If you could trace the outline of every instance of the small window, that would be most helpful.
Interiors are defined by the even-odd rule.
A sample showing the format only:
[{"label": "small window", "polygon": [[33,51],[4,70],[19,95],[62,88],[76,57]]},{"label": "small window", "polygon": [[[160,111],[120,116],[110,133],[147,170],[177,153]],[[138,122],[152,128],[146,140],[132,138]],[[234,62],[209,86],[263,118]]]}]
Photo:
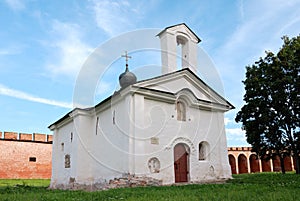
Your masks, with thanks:
[{"label": "small window", "polygon": [[207,160],[208,152],[208,146],[207,142],[202,142],[200,143],[199,144],[199,160]]},{"label": "small window", "polygon": [[36,157],[29,157],[29,162],[36,162]]},{"label": "small window", "polygon": [[96,136],[98,133],[98,127],[99,121],[99,117],[97,115],[96,124],[95,130]]},{"label": "small window", "polygon": [[70,156],[71,155],[67,154],[65,156],[65,168],[70,168]]},{"label": "small window", "polygon": [[116,122],[115,121],[115,109],[113,112],[113,119],[112,120],[114,126]]},{"label": "small window", "polygon": [[177,120],[182,121],[186,121],[186,107],[185,103],[181,101],[177,101],[176,105],[177,115]]}]

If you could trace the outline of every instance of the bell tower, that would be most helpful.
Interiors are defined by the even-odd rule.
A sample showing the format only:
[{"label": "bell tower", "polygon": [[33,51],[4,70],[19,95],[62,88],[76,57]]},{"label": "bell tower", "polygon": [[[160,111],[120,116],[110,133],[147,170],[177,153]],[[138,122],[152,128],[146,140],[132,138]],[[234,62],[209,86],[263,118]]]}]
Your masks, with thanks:
[{"label": "bell tower", "polygon": [[[161,46],[162,74],[170,73],[182,68],[187,68],[191,69],[195,73],[197,73],[197,44],[201,41],[195,33],[184,23],[171,26],[166,28],[158,34],[160,41]],[[181,61],[181,66],[178,66],[177,62],[178,56]],[[178,46],[181,53],[181,55],[178,55]]]}]

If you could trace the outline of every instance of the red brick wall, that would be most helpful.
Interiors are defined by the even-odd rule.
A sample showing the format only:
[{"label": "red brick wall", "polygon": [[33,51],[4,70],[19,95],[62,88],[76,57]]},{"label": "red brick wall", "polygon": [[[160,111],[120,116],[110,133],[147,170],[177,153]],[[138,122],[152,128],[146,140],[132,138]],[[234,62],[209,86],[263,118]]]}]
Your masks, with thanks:
[{"label": "red brick wall", "polygon": [[46,142],[46,137],[48,137],[44,134],[33,133],[35,134],[33,134],[34,138],[34,141]]},{"label": "red brick wall", "polygon": [[49,142],[53,142],[53,135],[47,135],[47,141]]},{"label": "red brick wall", "polygon": [[17,140],[18,134],[19,133],[13,132],[4,132],[4,138],[6,139],[10,139]]},{"label": "red brick wall", "polygon": [[19,136],[19,140],[33,141],[32,140],[32,134],[20,133]]},{"label": "red brick wall", "polygon": [[[26,141],[13,140],[11,139],[16,139],[17,133],[5,132],[5,138],[10,140],[0,140],[0,178],[51,178],[52,144]],[[19,134],[20,140],[31,140],[31,133],[30,135]],[[35,157],[37,161],[33,162],[29,161],[29,157]],[[44,142],[46,138],[46,135],[44,135]],[[38,136],[39,141],[42,136]]]}]

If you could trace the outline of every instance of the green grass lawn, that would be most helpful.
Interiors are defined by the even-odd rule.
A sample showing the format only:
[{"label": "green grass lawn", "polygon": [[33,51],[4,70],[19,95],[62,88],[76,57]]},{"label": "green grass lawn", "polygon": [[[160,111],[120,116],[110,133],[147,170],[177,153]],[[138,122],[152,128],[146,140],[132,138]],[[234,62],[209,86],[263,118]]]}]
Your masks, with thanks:
[{"label": "green grass lawn", "polygon": [[293,173],[289,173],[284,175],[280,173],[261,173],[259,174],[252,174],[234,175],[234,179],[224,184],[206,184],[198,185],[194,184],[190,185],[174,186],[150,187],[127,188],[119,189],[114,189],[103,191],[94,192],[76,191],[48,190],[49,180],[0,180],[0,200],[15,201],[24,200],[28,201],[43,200],[47,201],[56,200],[70,201],[103,200],[187,200],[239,200],[243,201],[248,200],[262,201],[275,200],[300,200],[300,176]]}]

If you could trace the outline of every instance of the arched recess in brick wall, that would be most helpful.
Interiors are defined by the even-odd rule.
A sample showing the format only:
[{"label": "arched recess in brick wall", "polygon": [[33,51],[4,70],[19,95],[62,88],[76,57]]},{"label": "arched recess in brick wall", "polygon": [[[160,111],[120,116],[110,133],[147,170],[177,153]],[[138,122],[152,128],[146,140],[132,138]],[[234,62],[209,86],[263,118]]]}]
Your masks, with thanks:
[{"label": "arched recess in brick wall", "polygon": [[292,167],[291,158],[292,157],[287,156],[284,158],[284,162],[285,170],[288,171],[293,171]]},{"label": "arched recess in brick wall", "polygon": [[297,168],[297,164],[294,156],[293,158],[294,170],[298,169]]},{"label": "arched recess in brick wall", "polygon": [[246,173],[248,173],[248,168],[247,159],[245,155],[244,154],[240,154],[238,157],[238,170],[239,174]]},{"label": "arched recess in brick wall", "polygon": [[262,168],[262,172],[271,172],[271,167],[270,160],[266,160],[266,157],[265,157],[261,160]]},{"label": "arched recess in brick wall", "polygon": [[236,161],[235,157],[231,154],[229,154],[228,157],[229,157],[229,161],[231,168],[232,175],[233,174],[237,174],[236,167]]},{"label": "arched recess in brick wall", "polygon": [[277,157],[273,158],[273,171],[276,172],[280,172],[281,171],[281,167],[280,160],[279,156],[275,156]]},{"label": "arched recess in brick wall", "polygon": [[255,154],[251,154],[249,158],[250,167],[250,171],[251,173],[260,172],[259,163],[259,161],[256,155]]}]

